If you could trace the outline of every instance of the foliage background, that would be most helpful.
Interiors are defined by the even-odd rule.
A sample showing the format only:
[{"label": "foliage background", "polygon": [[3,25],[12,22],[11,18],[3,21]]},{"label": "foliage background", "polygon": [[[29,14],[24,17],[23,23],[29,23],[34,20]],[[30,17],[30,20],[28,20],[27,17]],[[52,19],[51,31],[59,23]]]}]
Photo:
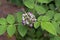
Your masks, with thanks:
[{"label": "foliage background", "polygon": [[[10,0],[9,2],[11,2],[13,4],[17,5],[19,7],[19,6],[24,6],[25,7],[24,10],[22,10],[23,11],[23,13],[19,12],[16,13],[16,15],[13,16],[13,15],[10,14],[6,18],[0,18],[0,23],[2,27],[0,28],[2,30],[0,31],[0,35],[2,35],[5,31],[7,27],[7,32],[10,37],[16,32],[16,37],[17,37],[17,40],[60,40],[59,34],[60,35],[60,31],[59,30],[60,30],[60,18],[59,17],[60,17],[60,11],[59,8],[60,8],[59,0],[24,0],[22,1],[22,0]],[[21,19],[22,18],[22,14],[25,13],[25,10],[26,12],[32,12],[36,17],[37,18],[37,21],[34,24],[33,28],[30,28],[29,26],[24,26],[21,24],[22,19]],[[17,26],[16,28],[15,26]],[[7,23],[9,23],[7,24]],[[16,24],[17,23],[17,25]],[[37,25],[37,24],[39,24]],[[23,29],[25,29],[23,30]],[[21,2],[22,2],[22,3]],[[21,4],[21,5],[20,5]],[[18,33],[19,32],[19,33]],[[20,35],[19,35],[20,34]]]}]

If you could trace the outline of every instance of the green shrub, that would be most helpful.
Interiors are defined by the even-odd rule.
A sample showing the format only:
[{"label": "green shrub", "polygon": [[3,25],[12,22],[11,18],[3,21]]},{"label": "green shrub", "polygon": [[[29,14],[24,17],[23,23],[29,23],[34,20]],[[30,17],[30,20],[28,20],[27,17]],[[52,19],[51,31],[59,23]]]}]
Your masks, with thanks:
[{"label": "green shrub", "polygon": [[[18,6],[20,6],[24,5],[22,6],[26,7],[26,11],[25,9],[24,12],[17,12],[16,15],[12,16],[14,15],[8,14],[9,15],[5,18],[0,18],[0,27],[1,25],[0,31],[0,35],[4,34],[6,31],[7,29],[7,32],[10,37],[14,35],[15,34],[16,34],[17,40],[60,40],[60,35],[59,37],[60,33],[60,30],[59,32],[60,28],[60,0],[10,0],[10,2]],[[22,5],[20,5],[20,4],[21,4]],[[29,15],[29,13],[30,13],[30,14]],[[24,15],[24,16],[23,17],[23,15]],[[31,15],[31,16],[30,17],[30,15]],[[24,20],[24,21],[23,22],[23,20]]]}]

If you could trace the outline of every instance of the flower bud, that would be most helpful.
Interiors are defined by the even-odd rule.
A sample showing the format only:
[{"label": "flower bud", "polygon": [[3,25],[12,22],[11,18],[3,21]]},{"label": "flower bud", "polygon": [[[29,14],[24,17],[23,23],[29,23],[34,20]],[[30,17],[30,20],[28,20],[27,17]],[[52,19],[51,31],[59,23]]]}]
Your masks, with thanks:
[{"label": "flower bud", "polygon": [[31,27],[33,26],[34,22],[36,22],[36,18],[35,17],[31,12],[28,12],[22,15],[22,23],[25,25],[27,25]]}]

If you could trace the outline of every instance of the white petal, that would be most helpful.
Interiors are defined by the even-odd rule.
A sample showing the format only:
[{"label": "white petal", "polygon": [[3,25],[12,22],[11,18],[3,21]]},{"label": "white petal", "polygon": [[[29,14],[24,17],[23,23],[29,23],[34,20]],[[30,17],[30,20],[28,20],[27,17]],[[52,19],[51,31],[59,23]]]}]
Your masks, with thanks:
[{"label": "white petal", "polygon": [[26,19],[26,24],[30,24],[29,23]]}]

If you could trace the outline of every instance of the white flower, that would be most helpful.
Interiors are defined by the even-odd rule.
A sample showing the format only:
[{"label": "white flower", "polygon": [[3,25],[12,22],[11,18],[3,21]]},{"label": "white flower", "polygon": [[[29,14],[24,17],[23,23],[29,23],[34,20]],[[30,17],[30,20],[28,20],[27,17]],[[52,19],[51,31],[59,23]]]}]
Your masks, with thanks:
[{"label": "white flower", "polygon": [[35,16],[30,12],[28,12],[22,15],[22,23],[25,25],[29,25],[31,28],[36,20]]},{"label": "white flower", "polygon": [[31,27],[34,25],[32,24],[28,25]]},{"label": "white flower", "polygon": [[23,20],[22,19],[22,24],[26,25],[25,24],[27,23]]},{"label": "white flower", "polygon": [[28,20],[26,20],[26,24],[29,24]]},{"label": "white flower", "polygon": [[22,20],[25,20],[24,16],[23,18],[22,16]]}]

